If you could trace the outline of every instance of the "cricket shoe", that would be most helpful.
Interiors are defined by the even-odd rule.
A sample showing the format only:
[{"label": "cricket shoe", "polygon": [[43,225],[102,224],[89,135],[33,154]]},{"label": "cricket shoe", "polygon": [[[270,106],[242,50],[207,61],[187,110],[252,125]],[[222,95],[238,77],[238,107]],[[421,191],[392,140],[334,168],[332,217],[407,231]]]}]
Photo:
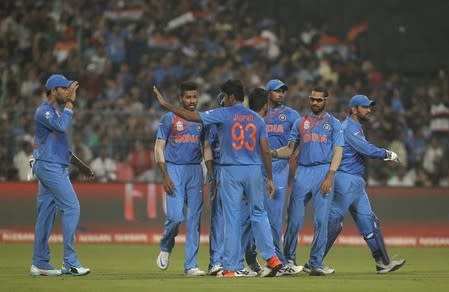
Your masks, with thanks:
[{"label": "cricket shoe", "polygon": [[282,262],[281,262],[277,256],[274,256],[267,260],[267,263],[266,268],[265,266],[260,274],[260,277],[275,277],[278,272],[283,266]]},{"label": "cricket shoe", "polygon": [[63,265],[61,270],[62,274],[64,274],[76,276],[84,276],[90,273],[92,271],[88,268],[82,267],[75,267],[65,268],[65,266]]},{"label": "cricket shoe", "polygon": [[[335,269],[325,266],[323,268],[315,269],[316,270],[321,270],[319,271],[315,271],[314,275],[315,274],[319,274],[324,273],[324,275],[329,275],[335,273]],[[308,262],[306,262],[303,267],[303,271],[309,274],[311,274],[314,269],[312,269]]]},{"label": "cricket shoe", "polygon": [[210,265],[208,269],[208,275],[215,276],[217,275],[217,273],[223,270],[223,266],[220,264],[216,264],[214,265]]},{"label": "cricket shoe", "polygon": [[187,277],[206,276],[206,272],[203,271],[196,267],[194,268],[188,269],[184,272]]},{"label": "cricket shoe", "polygon": [[262,268],[258,262],[257,263],[257,259],[254,263],[249,264],[247,270],[250,272],[254,272],[259,275],[260,275],[263,269]]},{"label": "cricket shoe", "polygon": [[250,270],[243,268],[245,269],[235,271],[223,270],[217,273],[217,277],[224,278],[245,277],[254,277],[258,275],[257,273],[253,271],[248,271]]},{"label": "cricket shoe", "polygon": [[169,252],[161,251],[158,256],[157,259],[157,265],[161,270],[165,270],[168,268],[169,262],[170,253]]},{"label": "cricket shoe", "polygon": [[292,261],[288,261],[288,263],[281,268],[277,273],[276,276],[293,275],[300,273],[303,270],[303,266],[298,266]]},{"label": "cricket shoe", "polygon": [[62,274],[61,270],[55,269],[41,269],[35,266],[36,265],[31,265],[30,271],[30,275],[33,276],[58,276]]},{"label": "cricket shoe", "polygon": [[400,259],[398,260],[390,260],[390,263],[387,265],[383,264],[381,261],[376,263],[376,270],[378,274],[383,274],[395,271],[402,267],[405,263],[406,262],[405,259]]}]

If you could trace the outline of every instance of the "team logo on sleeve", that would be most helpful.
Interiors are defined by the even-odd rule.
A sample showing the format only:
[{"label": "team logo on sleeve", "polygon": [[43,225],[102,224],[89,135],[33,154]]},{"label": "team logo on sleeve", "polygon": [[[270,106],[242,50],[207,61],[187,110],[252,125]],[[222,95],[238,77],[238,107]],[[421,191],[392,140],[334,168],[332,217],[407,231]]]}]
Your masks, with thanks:
[{"label": "team logo on sleeve", "polygon": [[310,127],[310,122],[307,120],[305,121],[303,126],[305,130],[309,129]]},{"label": "team logo on sleeve", "polygon": [[176,130],[178,131],[182,131],[184,130],[184,126],[182,122],[180,121],[179,120],[176,124]]},{"label": "team logo on sleeve", "polygon": [[323,125],[323,128],[328,131],[332,130],[331,129],[331,128],[330,124],[326,123]]},{"label": "team logo on sleeve", "polygon": [[44,113],[44,116],[46,119],[50,119],[51,115],[52,114],[48,111]]},{"label": "team logo on sleeve", "polygon": [[285,121],[287,119],[286,115],[282,113],[282,114],[279,115],[279,119],[282,121]]}]

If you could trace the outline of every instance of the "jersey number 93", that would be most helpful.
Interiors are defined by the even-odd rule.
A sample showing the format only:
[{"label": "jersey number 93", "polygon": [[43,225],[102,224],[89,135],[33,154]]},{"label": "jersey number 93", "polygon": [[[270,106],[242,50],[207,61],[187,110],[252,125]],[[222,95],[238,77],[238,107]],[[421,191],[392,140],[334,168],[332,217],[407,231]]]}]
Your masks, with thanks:
[{"label": "jersey number 93", "polygon": [[233,124],[231,131],[232,131],[232,146],[235,151],[239,151],[245,148],[249,151],[254,151],[256,144],[256,127],[253,123],[249,123],[244,126],[238,122]]}]

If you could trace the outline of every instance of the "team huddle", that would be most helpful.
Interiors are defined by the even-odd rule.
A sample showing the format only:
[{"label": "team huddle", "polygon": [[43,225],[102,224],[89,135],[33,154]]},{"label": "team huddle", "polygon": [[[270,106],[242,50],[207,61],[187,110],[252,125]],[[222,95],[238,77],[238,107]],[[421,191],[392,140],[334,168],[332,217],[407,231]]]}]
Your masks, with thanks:
[{"label": "team huddle", "polygon": [[[162,175],[167,211],[157,264],[161,270],[167,269],[180,224],[186,221],[186,236],[184,268],[186,276],[202,276],[207,274],[226,278],[259,276],[268,277],[297,274],[303,271],[313,276],[323,276],[336,272],[324,264],[324,259],[341,231],[344,217],[348,209],[372,253],[377,272],[381,274],[397,270],[406,263],[404,259],[394,260],[389,258],[377,218],[372,211],[363,179],[365,158],[375,158],[399,163],[397,154],[386,149],[376,147],[365,139],[361,122],[367,121],[374,101],[363,95],[354,95],[349,103],[350,113],[343,123],[325,111],[328,95],[324,88],[314,88],[309,97],[311,113],[301,117],[298,112],[282,103],[288,88],[280,79],[269,80],[264,89],[256,88],[248,96],[249,108],[244,105],[244,87],[241,81],[231,79],[221,85],[221,92],[217,97],[218,107],[204,112],[195,112],[198,101],[197,84],[185,81],[180,85],[179,100],[182,107],[178,107],[165,100],[155,86],[153,91],[160,104],[169,111],[163,118],[158,129],[155,146],[155,159]],[[87,275],[92,271],[81,264],[74,247],[74,240],[80,214],[79,202],[69,177],[68,167],[71,162],[89,177],[95,177],[94,173],[70,151],[67,132],[72,120],[77,97],[78,82],[69,80],[62,74],[51,75],[45,85],[47,100],[38,107],[34,116],[36,128],[33,156],[30,164],[39,184],[37,199],[37,216],[30,274],[34,276]],[[197,258],[200,241],[200,219],[203,206],[203,160],[206,166],[211,203],[210,259],[207,273],[198,267]],[[298,243],[298,235],[303,227],[305,207],[312,200],[314,232],[309,259],[301,266],[296,264],[296,250]],[[61,213],[64,251],[64,258],[61,269],[56,269],[50,262],[49,240],[58,209]],[[286,228],[283,234],[283,212],[290,183],[292,191],[288,203]],[[262,267],[257,260],[258,254],[267,262]],[[290,158],[295,159],[295,163],[289,163]]]},{"label": "team huddle", "polygon": [[[160,104],[169,111],[162,120],[157,133],[155,148],[155,158],[162,175],[166,195],[167,216],[164,227],[157,264],[161,270],[167,269],[179,226],[185,219],[186,223],[186,235],[184,268],[187,276],[215,275],[219,277],[269,277],[298,274],[303,271],[313,276],[323,276],[336,272],[324,264],[324,259],[341,231],[344,216],[349,210],[361,234],[372,252],[377,272],[382,274],[397,270],[405,263],[404,259],[394,260],[389,258],[377,218],[371,208],[365,188],[366,184],[363,178],[365,157],[399,162],[397,154],[386,149],[376,147],[365,139],[361,123],[367,120],[375,102],[364,95],[354,95],[349,104],[350,113],[343,123],[325,111],[328,95],[324,88],[314,88],[309,97],[311,113],[301,117],[298,112],[282,103],[288,88],[281,80],[273,79],[266,84],[265,89],[256,88],[248,96],[249,109],[244,104],[244,86],[240,80],[229,80],[221,85],[221,93],[216,97],[219,107],[203,112],[195,112],[198,101],[196,83],[184,82],[180,85],[179,100],[181,108],[166,101],[157,88],[152,89]],[[199,248],[201,210],[203,205],[201,160],[206,164],[210,196],[212,201],[209,243],[210,259],[207,273],[197,266],[197,256]],[[305,207],[311,199],[313,207],[314,234],[309,258],[302,266],[296,264],[296,252],[298,237],[304,222]],[[288,202],[286,230],[282,234],[283,212],[291,177],[291,194]],[[257,261],[257,251],[266,262],[263,267]],[[290,165],[289,158],[295,158],[296,164]]]}]

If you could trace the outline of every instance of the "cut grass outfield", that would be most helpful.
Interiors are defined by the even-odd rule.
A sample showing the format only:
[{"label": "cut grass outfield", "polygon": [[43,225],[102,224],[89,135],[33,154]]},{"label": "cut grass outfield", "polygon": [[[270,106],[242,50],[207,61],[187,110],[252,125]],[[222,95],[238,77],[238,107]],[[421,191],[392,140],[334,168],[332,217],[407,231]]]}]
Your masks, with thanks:
[{"label": "cut grass outfield", "polygon": [[[245,278],[223,279],[208,276],[204,277],[188,278],[183,275],[183,265],[184,245],[177,245],[172,254],[169,269],[161,272],[155,263],[159,250],[158,245],[78,244],[77,249],[83,263],[92,269],[92,273],[84,277],[63,276],[55,277],[29,277],[32,244],[0,244],[0,291],[138,291],[233,291],[365,291],[449,291],[449,248],[390,248],[390,254],[406,258],[407,262],[404,267],[397,271],[386,275],[376,275],[373,262],[366,247],[335,247],[325,262],[336,270],[336,274],[324,277],[311,277],[303,273],[297,276],[270,278]],[[62,261],[61,244],[52,244],[52,263],[59,266]],[[200,246],[199,264],[201,269],[206,269],[208,262],[208,245]],[[300,247],[298,257],[299,263],[305,259],[309,248]]]}]

